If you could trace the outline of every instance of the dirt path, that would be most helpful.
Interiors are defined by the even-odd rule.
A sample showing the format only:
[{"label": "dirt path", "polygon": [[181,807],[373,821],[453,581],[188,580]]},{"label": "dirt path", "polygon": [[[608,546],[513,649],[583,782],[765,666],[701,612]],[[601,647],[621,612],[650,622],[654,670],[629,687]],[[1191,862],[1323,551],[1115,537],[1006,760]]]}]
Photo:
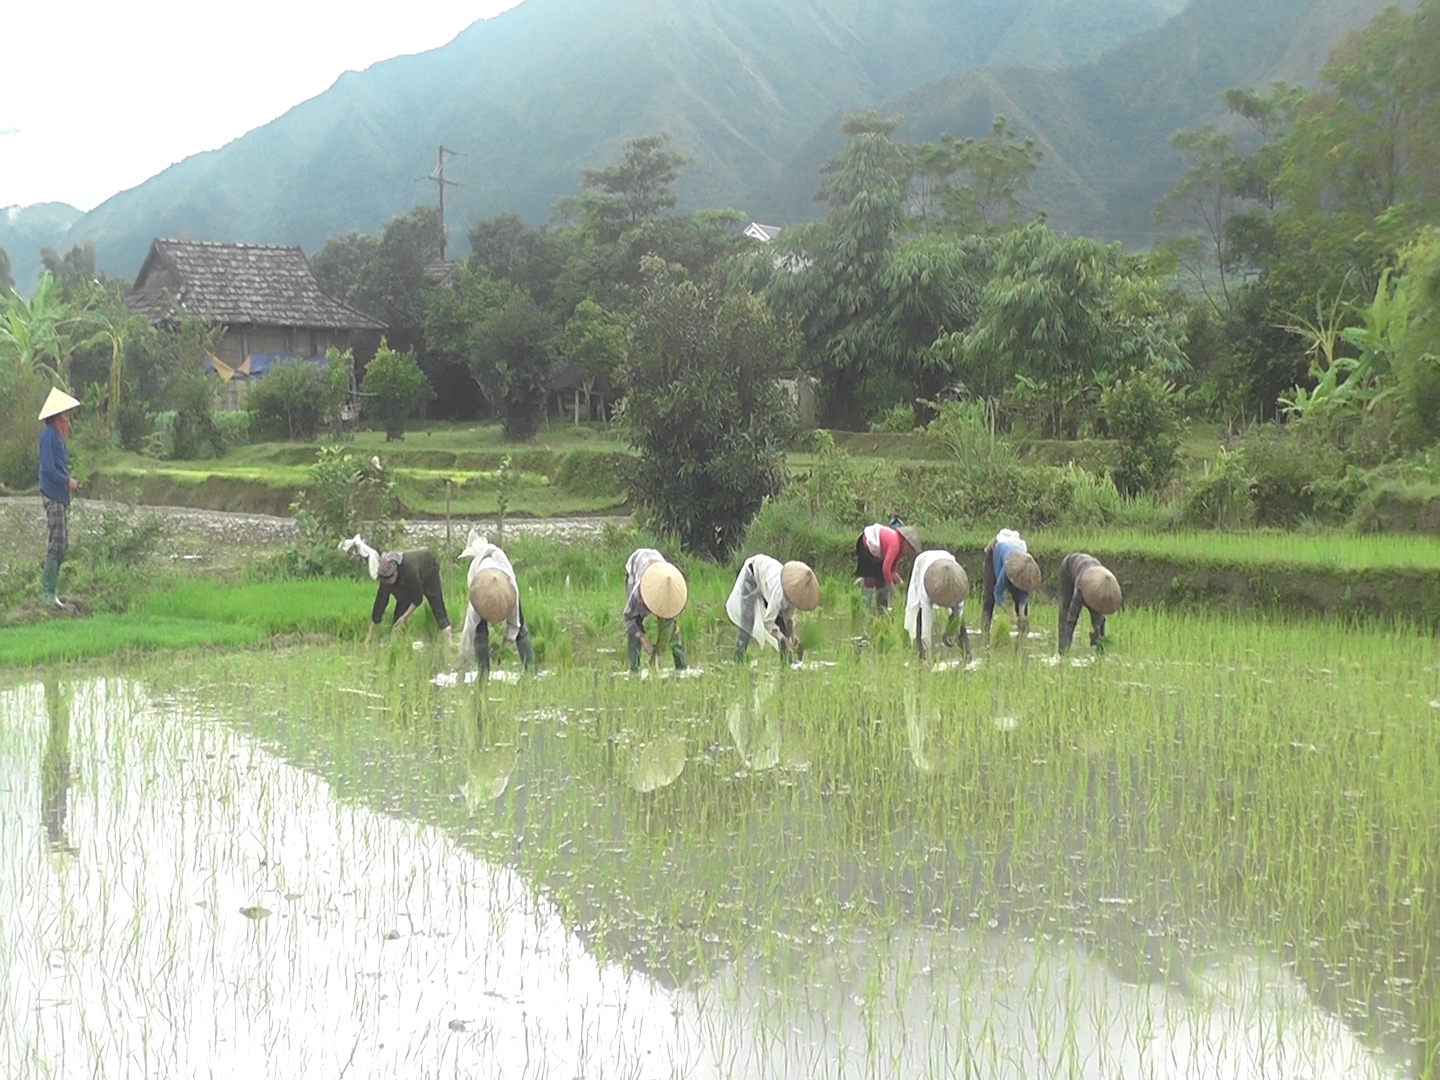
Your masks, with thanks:
[{"label": "dirt path", "polygon": [[[223,550],[252,552],[257,548],[282,545],[296,538],[294,519],[266,515],[159,506],[143,506],[81,498],[72,503],[71,528],[77,536],[97,526],[108,513],[128,518],[160,517],[166,524],[160,543],[163,553],[173,558],[212,558]],[[45,541],[44,515],[37,496],[4,496],[0,498],[0,539],[11,551],[42,548]],[[583,539],[599,534],[606,523],[621,525],[630,521],[626,515],[538,519],[511,518],[506,521],[506,533],[550,536],[559,539]],[[421,520],[406,522],[406,542],[444,543],[446,526],[444,521]],[[452,545],[462,544],[467,531],[472,526],[494,534],[494,519],[455,519],[451,524]]]}]

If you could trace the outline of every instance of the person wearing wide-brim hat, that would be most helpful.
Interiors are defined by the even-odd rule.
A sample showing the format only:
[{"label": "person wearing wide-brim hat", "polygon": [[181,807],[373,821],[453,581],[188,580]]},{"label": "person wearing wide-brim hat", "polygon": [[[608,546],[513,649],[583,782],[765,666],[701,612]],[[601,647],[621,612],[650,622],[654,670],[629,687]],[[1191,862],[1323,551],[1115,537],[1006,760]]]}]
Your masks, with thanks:
[{"label": "person wearing wide-brim hat", "polygon": [[81,405],[78,400],[57,388],[52,388],[37,418],[45,423],[40,439],[39,484],[47,523],[48,539],[46,557],[42,574],[42,600],[47,606],[61,608],[65,606],[58,596],[58,574],[68,550],[68,512],[71,494],[79,488],[69,469],[67,443],[70,431],[70,411]]},{"label": "person wearing wide-brim hat", "polygon": [[942,638],[944,645],[959,645],[968,657],[971,649],[964,619],[964,602],[968,595],[969,580],[963,568],[949,551],[929,549],[916,557],[907,597],[905,626],[919,652],[922,662],[928,663],[933,658],[935,613],[938,608],[949,613],[949,625]]},{"label": "person wearing wide-brim hat", "polygon": [[627,599],[623,614],[623,620],[627,634],[627,651],[630,671],[639,671],[641,652],[654,656],[657,646],[644,635],[644,619],[653,614],[658,622],[657,641],[668,634],[674,666],[678,670],[686,669],[686,655],[676,621],[688,602],[688,589],[684,576],[655,549],[642,548],[633,552],[626,562],[626,581]]},{"label": "person wearing wide-brim hat", "polygon": [[467,577],[468,608],[460,639],[461,657],[472,651],[481,674],[488,674],[490,667],[489,629],[490,623],[505,624],[504,642],[515,644],[524,669],[533,671],[535,666],[534,648],[524,617],[517,580],[512,564],[503,550],[472,530],[460,558],[472,558]]},{"label": "person wearing wide-brim hat", "polygon": [[1106,618],[1120,610],[1123,600],[1120,586],[1114,574],[1092,555],[1082,552],[1067,555],[1061,564],[1059,591],[1059,606],[1060,616],[1058,650],[1062,655],[1070,648],[1082,609],[1089,609],[1091,625],[1090,644],[1096,648],[1105,636]]},{"label": "person wearing wide-brim hat", "polygon": [[984,592],[981,633],[988,642],[995,607],[998,602],[1003,605],[1007,589],[1013,598],[1018,627],[1022,637],[1028,628],[1029,603],[1030,595],[1041,585],[1041,574],[1038,565],[1029,553],[1027,544],[1015,530],[1001,529],[985,549]]},{"label": "person wearing wide-brim hat", "polygon": [[860,586],[866,605],[881,610],[888,609],[890,586],[905,583],[898,571],[899,562],[907,555],[913,556],[920,551],[920,535],[915,527],[901,524],[895,519],[891,525],[873,524],[865,528],[856,543],[856,584]]},{"label": "person wearing wide-brim hat", "polygon": [[778,650],[783,663],[788,663],[791,654],[801,659],[802,651],[796,634],[795,617],[797,611],[812,611],[820,605],[820,591],[816,575],[808,565],[799,561],[781,562],[766,554],[757,554],[744,561],[726,605],[727,614],[738,630],[735,658],[736,663],[743,662],[750,640],[754,638]]},{"label": "person wearing wide-brim hat", "polygon": [[377,559],[371,560],[371,572],[378,584],[371,622],[365,637],[366,644],[370,641],[375,627],[381,624],[392,597],[395,601],[395,612],[392,624],[392,633],[402,628],[423,602],[428,603],[447,646],[453,644],[451,626],[445,603],[439,561],[428,548],[401,552],[392,551],[379,554]]}]

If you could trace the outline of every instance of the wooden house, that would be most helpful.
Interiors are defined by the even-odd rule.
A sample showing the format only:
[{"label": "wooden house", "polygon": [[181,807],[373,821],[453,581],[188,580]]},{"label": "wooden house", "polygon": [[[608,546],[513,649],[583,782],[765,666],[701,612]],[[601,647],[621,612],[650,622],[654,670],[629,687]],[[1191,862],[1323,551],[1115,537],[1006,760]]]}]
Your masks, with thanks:
[{"label": "wooden house", "polygon": [[224,328],[208,365],[227,383],[226,406],[236,409],[243,398],[243,385],[279,358],[305,360],[324,356],[329,347],[353,348],[362,336],[383,331],[386,324],[326,294],[320,288],[302,249],[292,246],[156,239],[126,299],[128,309],[159,324],[172,320],[182,313]]}]

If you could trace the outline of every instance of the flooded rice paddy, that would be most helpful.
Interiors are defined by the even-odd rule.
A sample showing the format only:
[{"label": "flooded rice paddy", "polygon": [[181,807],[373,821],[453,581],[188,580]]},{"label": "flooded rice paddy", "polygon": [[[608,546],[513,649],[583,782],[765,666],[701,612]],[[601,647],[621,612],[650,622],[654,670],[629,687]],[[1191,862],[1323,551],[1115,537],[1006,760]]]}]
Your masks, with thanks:
[{"label": "flooded rice paddy", "polygon": [[9,1077],[1421,1077],[1435,1074],[1440,951],[1440,810],[1432,790],[1440,755],[1440,652],[1432,638],[1134,612],[1116,621],[1108,654],[1056,662],[1043,639],[924,672],[899,653],[814,657],[800,670],[712,665],[690,679],[641,680],[583,665],[516,682],[469,683],[435,650],[314,647],[10,677],[0,688],[0,1059]]}]

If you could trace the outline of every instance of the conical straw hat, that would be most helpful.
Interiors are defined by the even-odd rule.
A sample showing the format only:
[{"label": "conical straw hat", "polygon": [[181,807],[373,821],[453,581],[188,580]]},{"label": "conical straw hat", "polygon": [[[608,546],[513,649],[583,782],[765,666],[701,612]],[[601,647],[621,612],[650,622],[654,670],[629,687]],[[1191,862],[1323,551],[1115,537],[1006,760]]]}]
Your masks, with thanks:
[{"label": "conical straw hat", "polygon": [[1037,563],[1027,552],[1013,552],[1006,557],[1004,565],[1006,578],[1021,591],[1027,593],[1034,592],[1041,585],[1041,573]]},{"label": "conical straw hat", "polygon": [[663,619],[676,618],[685,608],[688,598],[688,590],[684,577],[677,568],[667,562],[657,562],[647,569],[641,579],[640,588],[641,597],[646,607],[656,616]]},{"label": "conical straw hat", "polygon": [[482,619],[488,623],[496,623],[508,620],[516,605],[517,599],[514,587],[508,577],[499,569],[486,569],[480,571],[469,585],[469,597],[471,605]]},{"label": "conical straw hat", "polygon": [[904,540],[914,552],[918,553],[921,549],[921,544],[920,535],[916,527],[908,525],[904,525],[899,527],[898,531]]},{"label": "conical straw hat", "polygon": [[820,602],[820,591],[817,578],[812,569],[805,563],[798,561],[789,561],[784,564],[781,571],[782,590],[785,596],[798,610],[811,611],[818,607]]},{"label": "conical straw hat", "polygon": [[968,595],[969,585],[967,574],[957,561],[950,560],[934,561],[927,569],[924,576],[924,587],[932,602],[938,606],[948,608],[953,607],[963,602]]},{"label": "conical straw hat", "polygon": [[52,388],[43,406],[38,418],[42,421],[80,406],[81,402],[57,388]]},{"label": "conical straw hat", "polygon": [[1087,607],[1104,616],[1109,616],[1120,610],[1122,603],[1122,593],[1118,582],[1113,573],[1103,566],[1092,566],[1080,575],[1077,586],[1083,600]]}]

